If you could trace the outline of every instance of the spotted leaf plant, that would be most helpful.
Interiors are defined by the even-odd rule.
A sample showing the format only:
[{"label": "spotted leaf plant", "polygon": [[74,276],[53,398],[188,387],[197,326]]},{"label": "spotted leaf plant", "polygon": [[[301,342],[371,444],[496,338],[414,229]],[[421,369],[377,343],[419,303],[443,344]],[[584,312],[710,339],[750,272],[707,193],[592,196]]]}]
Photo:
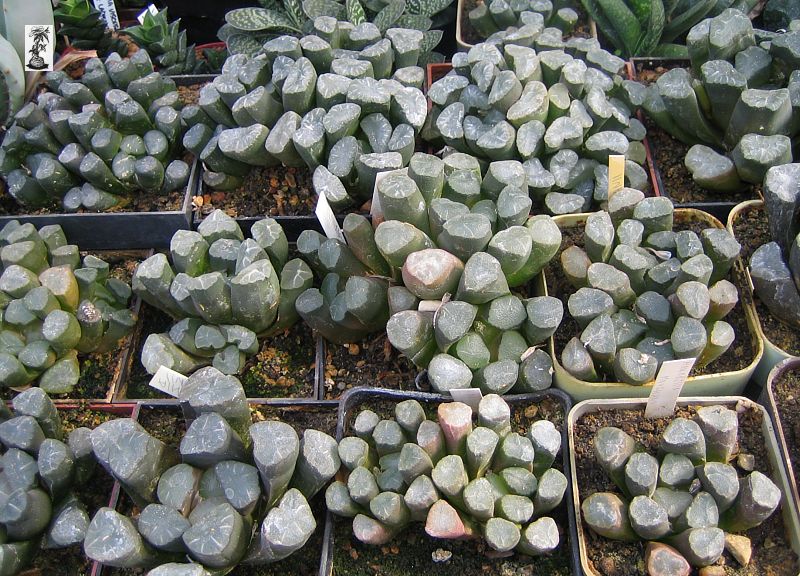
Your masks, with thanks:
[{"label": "spotted leaf plant", "polygon": [[246,239],[236,221],[219,209],[204,219],[196,231],[177,231],[171,241],[169,254],[155,254],[138,266],[132,280],[133,289],[145,302],[169,314],[176,322],[166,334],[150,334],[144,344],[141,362],[152,375],[163,365],[185,375],[210,364],[226,374],[238,374],[243,368],[246,357],[259,351],[259,337],[276,333],[293,325],[297,319],[295,300],[312,282],[312,272],[302,260],[288,258],[289,246],[282,227],[270,217],[253,224],[250,238]]},{"label": "spotted leaf plant", "polygon": [[102,424],[90,434],[96,460],[117,480],[140,511],[135,520],[109,508],[100,508],[87,528],[84,550],[90,558],[111,567],[149,569],[149,576],[224,575],[240,565],[264,565],[284,560],[303,547],[317,528],[317,521],[309,503],[337,473],[340,463],[335,439],[321,431],[306,428],[301,435],[285,421],[269,420],[252,424],[249,406],[240,381],[209,366],[193,374],[181,387],[180,396],[196,416],[189,424],[177,448],[163,443],[132,419],[118,419]]},{"label": "spotted leaf plant", "polygon": [[560,34],[569,35],[575,27],[579,18],[577,11],[567,1],[566,6],[554,6],[555,3],[561,5],[565,2],[552,2],[548,0],[527,0],[511,2],[504,0],[490,0],[480,3],[468,13],[469,22],[480,37],[493,40],[502,38],[508,34],[526,35],[536,29],[541,29],[545,27],[553,29],[551,33],[555,34],[557,30]]},{"label": "spotted leaf plant", "polygon": [[103,61],[96,58],[87,61],[83,78],[75,81],[62,71],[48,73],[45,80],[48,89],[18,111],[0,146],[0,173],[6,182],[8,193],[20,204],[29,208],[58,206],[66,212],[89,211],[98,212],[126,206],[137,193],[166,194],[185,187],[189,177],[189,166],[179,158],[183,128],[179,112],[181,104],[174,81],[155,72],[147,51],[141,50],[129,59],[122,59],[116,52]]},{"label": "spotted leaf plant", "polygon": [[690,573],[693,566],[699,568],[716,564],[726,549],[739,565],[748,566],[753,552],[752,543],[745,532],[768,520],[782,501],[782,492],[767,475],[754,469],[754,456],[740,453],[737,445],[739,421],[737,412],[723,406],[708,406],[697,409],[693,418],[679,417],[669,422],[657,442],[657,455],[639,445],[635,439],[619,428],[607,427],[598,430],[593,440],[594,456],[597,463],[615,483],[620,492],[596,492],[583,499],[580,516],[590,529],[601,537],[628,542],[646,542],[645,560],[649,573],[659,573],[657,566],[670,566],[670,573]]},{"label": "spotted leaf plant", "polygon": [[599,47],[596,40],[576,38],[563,41],[560,31],[533,25],[492,41],[477,44],[467,52],[454,55],[452,71],[431,85],[427,94],[433,105],[422,133],[424,137],[486,161],[518,160],[524,163],[530,195],[536,203],[554,215],[587,211],[607,200],[608,155],[618,153],[626,156],[625,174],[628,185],[642,189],[648,188],[648,178],[643,166],[647,156],[642,142],[647,132],[634,113],[644,99],[644,86],[621,77],[624,61]]},{"label": "spotted leaf plant", "polygon": [[423,406],[413,399],[396,404],[394,417],[383,419],[370,409],[359,412],[352,425],[353,435],[341,439],[338,450],[346,477],[332,483],[325,492],[328,510],[339,516],[352,519],[353,536],[366,544],[382,546],[414,523],[424,522],[426,534],[433,538],[461,540],[482,538],[493,550],[503,553],[515,552],[532,556],[546,555],[556,550],[560,543],[559,527],[549,514],[561,504],[567,487],[567,479],[561,471],[552,467],[561,449],[561,434],[550,420],[537,420],[521,433],[512,428],[509,405],[498,395],[487,395],[481,401],[475,417],[470,406],[457,402],[439,404],[435,419],[427,419]]},{"label": "spotted leaf plant", "polygon": [[69,394],[78,382],[81,374],[79,356],[95,352],[109,352],[134,328],[136,317],[128,307],[132,289],[128,284],[112,275],[108,263],[93,255],[81,256],[77,246],[69,245],[59,225],[45,226],[38,230],[30,223],[22,224],[15,220],[8,223],[0,232],[0,258],[3,272],[0,276],[0,298],[3,312],[0,321],[0,386],[21,389],[35,384],[50,394]]}]

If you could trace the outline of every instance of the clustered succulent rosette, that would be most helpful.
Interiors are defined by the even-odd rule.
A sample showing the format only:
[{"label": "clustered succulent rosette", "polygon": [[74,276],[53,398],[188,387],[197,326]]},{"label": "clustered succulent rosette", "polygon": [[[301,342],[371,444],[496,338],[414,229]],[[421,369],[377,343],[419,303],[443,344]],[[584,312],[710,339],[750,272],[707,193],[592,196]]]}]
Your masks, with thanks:
[{"label": "clustered succulent rosette", "polygon": [[226,574],[239,564],[266,564],[283,560],[304,546],[318,525],[308,502],[335,476],[340,466],[336,440],[323,432],[307,428],[300,436],[288,423],[270,420],[252,424],[249,406],[240,381],[209,366],[193,374],[181,387],[180,398],[195,414],[184,435],[177,450],[154,437],[137,422],[127,418],[112,420],[100,425],[90,435],[96,460],[119,482],[141,512],[133,519],[109,508],[100,508],[88,526],[84,547],[87,556],[101,564],[121,568],[149,568],[149,576],[165,576]]},{"label": "clustered succulent rosette", "polygon": [[385,329],[390,343],[419,367],[428,369],[429,382],[439,393],[455,388],[479,387],[486,393],[505,393],[516,385],[519,391],[539,390],[551,385],[551,362],[545,351],[530,349],[546,341],[559,325],[564,310],[559,299],[543,296],[527,298],[512,292],[534,278],[556,253],[561,243],[561,233],[549,215],[530,216],[532,202],[527,192],[526,174],[522,163],[513,160],[491,162],[484,172],[477,157],[455,152],[442,159],[425,153],[414,153],[407,169],[377,176],[373,228],[363,216],[351,214],[344,219],[344,242],[305,230],[298,239],[298,250],[322,280],[320,287],[306,290],[298,299],[295,307],[304,320],[331,341],[341,343],[358,341],[369,332]]},{"label": "clustered succulent rosette", "polygon": [[0,230],[0,260],[3,264],[0,279],[0,386],[17,389],[36,384],[49,393],[60,394],[71,392],[80,379],[79,354],[113,351],[119,341],[132,331],[137,318],[128,307],[132,289],[126,282],[111,276],[108,263],[92,254],[81,257],[77,246],[68,244],[62,229],[57,225],[45,226],[38,230],[31,223],[21,224],[14,219]]},{"label": "clustered succulent rosette", "polygon": [[316,18],[313,33],[300,39],[284,35],[266,42],[259,56],[236,55],[228,58],[219,77],[201,89],[198,105],[186,107],[181,116],[190,127],[183,139],[184,146],[198,156],[205,166],[204,184],[219,190],[236,189],[254,166],[306,166],[315,173],[315,187],[321,178],[327,183],[329,200],[336,210],[371,199],[375,172],[405,167],[415,149],[415,138],[425,122],[427,107],[421,88],[425,73],[418,63],[428,37],[416,30],[392,28],[383,33],[371,22],[347,29],[332,19]]},{"label": "clustered succulent rosette", "polygon": [[189,176],[189,166],[180,159],[183,128],[179,112],[181,103],[174,81],[155,73],[147,51],[141,50],[128,60],[113,52],[105,61],[95,58],[86,61],[84,77],[75,81],[62,71],[49,72],[45,78],[48,89],[17,112],[14,123],[7,131],[0,146],[0,173],[6,182],[8,192],[17,202],[28,208],[58,204],[67,212],[86,211],[104,211],[124,205],[138,192],[168,193],[186,186]]},{"label": "clustered succulent rosette", "polygon": [[497,38],[501,39],[510,35],[513,38],[524,38],[547,26],[552,29],[547,33],[560,36],[571,34],[580,17],[573,6],[568,2],[545,0],[488,0],[480,3],[467,14],[470,24],[481,37],[491,40]]},{"label": "clustered succulent rosette", "polygon": [[738,191],[751,184],[760,184],[770,167],[792,162],[793,142],[800,130],[800,30],[770,35],[768,41],[763,41],[746,14],[732,9],[696,25],[688,34],[687,43],[692,63],[692,69],[676,68],[668,71],[647,89],[644,108],[657,125],[678,140],[691,146],[685,158],[685,164],[698,186],[722,193]]},{"label": "clustered succulent rosette", "polygon": [[58,34],[68,37],[71,46],[77,49],[86,50],[96,50],[99,56],[106,56],[114,51],[122,56],[127,56],[128,47],[124,40],[117,37],[107,28],[107,24],[95,6],[87,0],[61,0],[53,10],[54,21],[60,25]]},{"label": "clustered succulent rosette", "polygon": [[289,245],[283,229],[274,219],[266,218],[253,224],[250,238],[246,239],[235,220],[220,210],[216,210],[203,220],[196,231],[177,231],[171,240],[169,257],[162,253],[150,257],[137,267],[132,280],[133,290],[147,303],[169,314],[176,322],[167,334],[150,334],[144,344],[141,361],[147,371],[153,375],[162,365],[184,374],[210,364],[226,374],[237,374],[243,369],[246,357],[259,351],[259,337],[281,332],[296,322],[295,300],[314,281],[311,269],[300,259],[289,260]]},{"label": "clustered succulent rosette", "polygon": [[574,245],[561,252],[560,261],[563,274],[575,290],[567,299],[568,313],[582,331],[561,350],[561,364],[574,377],[584,381],[601,381],[611,379],[631,385],[643,385],[653,381],[662,362],[666,360],[695,357],[697,366],[705,366],[727,351],[735,339],[734,328],[722,319],[738,304],[738,289],[726,278],[740,251],[740,245],[729,232],[720,228],[707,228],[698,234],[691,230],[673,231],[674,210],[670,199],[662,197],[645,198],[641,191],[625,188],[614,194],[608,203],[608,211],[599,211],[588,216],[583,230],[583,246]]},{"label": "clustered succulent rosette", "polygon": [[[754,469],[753,455],[738,454],[738,412],[722,406],[699,407],[693,419],[677,417],[662,432],[656,457],[638,444],[636,440],[618,427],[606,427],[598,430],[593,441],[595,459],[622,493],[597,492],[584,498],[581,507],[582,520],[601,537],[629,542],[647,541],[645,560],[649,573],[689,574],[692,568],[714,565],[726,549],[743,567],[749,563],[752,551],[751,539],[740,534],[763,523],[776,511],[782,499],[782,492],[768,476]],[[670,566],[669,572],[659,571],[659,567]]]},{"label": "clustered succulent rosette", "polygon": [[771,242],[766,243],[756,249],[750,257],[749,270],[756,294],[772,313],[775,318],[795,328],[800,330],[800,164],[794,163],[771,168],[767,171],[763,187],[764,205],[768,220]]},{"label": "clustered succulent rosette", "polygon": [[430,141],[439,141],[459,151],[475,155],[484,160],[518,160],[524,163],[530,196],[552,214],[584,212],[606,200],[608,184],[608,157],[612,154],[626,155],[625,184],[645,191],[649,186],[647,174],[643,167],[647,156],[643,145],[646,129],[634,113],[644,100],[644,86],[621,77],[624,61],[601,48],[595,39],[572,38],[564,43],[561,35],[540,27],[534,27],[524,38],[508,37],[476,45],[467,52],[454,55],[452,71],[431,85],[427,94],[432,106],[422,135]]},{"label": "clustered succulent rosette", "polygon": [[10,576],[23,572],[42,549],[58,549],[82,545],[89,523],[87,509],[73,491],[91,480],[96,468],[89,437],[91,432],[88,428],[76,428],[66,436],[57,409],[45,392],[39,388],[30,388],[12,400],[13,415],[3,403],[0,416],[0,441],[3,447],[3,454],[0,458],[0,523],[3,533],[3,542],[0,546],[0,571]]},{"label": "clustered succulent rosette", "polygon": [[459,401],[439,404],[436,420],[427,419],[423,406],[414,399],[396,404],[394,418],[382,419],[372,410],[361,410],[352,425],[354,435],[341,439],[337,450],[348,477],[331,483],[326,492],[327,508],[336,515],[353,519],[353,533],[358,540],[370,545],[384,545],[414,522],[425,522],[425,532],[434,539],[467,539],[483,537],[490,547],[499,552],[515,551],[532,556],[547,554],[555,550],[561,541],[558,526],[548,514],[561,504],[568,483],[564,474],[552,466],[561,449],[561,434],[549,420],[536,420],[522,434],[512,429],[509,405],[499,396],[491,394],[481,399],[475,425],[472,409]]}]

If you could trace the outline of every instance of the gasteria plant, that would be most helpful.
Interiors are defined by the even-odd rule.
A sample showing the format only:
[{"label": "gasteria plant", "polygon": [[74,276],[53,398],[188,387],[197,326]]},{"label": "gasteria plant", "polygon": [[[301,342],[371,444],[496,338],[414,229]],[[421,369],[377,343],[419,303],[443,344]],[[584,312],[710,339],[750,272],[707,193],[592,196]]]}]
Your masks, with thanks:
[{"label": "gasteria plant", "polygon": [[767,44],[758,45],[756,32],[747,16],[730,8],[714,18],[705,20],[693,27],[686,39],[693,70],[676,68],[669,71],[648,87],[644,108],[656,124],[672,136],[691,147],[685,158],[685,165],[699,186],[722,193],[740,190],[748,184],[760,184],[769,167],[792,162],[792,140],[800,131],[800,69],[800,31],[775,34]]},{"label": "gasteria plant", "polygon": [[[372,223],[378,223],[374,233],[364,217],[348,214],[343,227],[348,244],[306,231],[298,238],[298,249],[323,279],[321,287],[308,290],[297,299],[296,308],[305,321],[334,342],[352,342],[385,325],[390,343],[419,367],[428,369],[428,377],[434,389],[441,392],[456,388],[480,387],[485,393],[505,393],[516,385],[521,392],[549,387],[551,379],[549,356],[542,351],[528,349],[545,341],[558,328],[563,310],[559,299],[547,297],[524,298],[511,292],[531,280],[558,251],[562,234],[548,215],[529,217],[531,206],[524,169],[520,161],[493,161],[484,175],[476,158],[457,152],[442,159],[418,152],[410,161],[407,175],[399,172],[384,175],[377,185],[376,202],[380,208]],[[390,277],[401,283],[389,286]]]},{"label": "gasteria plant", "polygon": [[2,498],[0,521],[5,536],[0,547],[0,571],[10,576],[24,572],[34,558],[42,553],[40,549],[61,549],[82,544],[89,524],[89,518],[86,507],[72,490],[90,481],[96,468],[87,428],[77,428],[65,436],[56,407],[44,391],[39,388],[30,388],[15,397],[12,403],[13,414],[4,406],[0,434],[4,452],[0,459],[3,469],[0,475],[0,494]]},{"label": "gasteria plant", "polygon": [[375,172],[405,167],[414,151],[415,136],[423,126],[427,111],[425,99],[420,89],[425,72],[418,66],[420,53],[425,51],[426,35],[414,30],[391,28],[384,36],[374,24],[365,23],[354,28],[347,39],[334,20],[320,17],[315,20],[315,34],[299,39],[283,35],[264,44],[262,54],[256,57],[235,54],[225,62],[222,75],[201,89],[198,105],[186,107],[181,115],[189,128],[183,139],[184,146],[195,153],[205,165],[204,182],[210,187],[223,190],[238,188],[253,166],[307,166],[325,179],[331,193],[329,197],[339,208],[371,199]]},{"label": "gasteria plant", "polygon": [[312,282],[312,272],[301,259],[288,260],[289,245],[281,226],[273,219],[264,219],[253,224],[251,238],[245,239],[236,221],[220,210],[216,210],[203,220],[197,231],[179,231],[172,237],[169,260],[166,254],[155,254],[138,266],[132,280],[133,289],[147,303],[167,313],[177,321],[167,334],[150,334],[143,348],[141,361],[148,372],[154,374],[162,364],[184,375],[209,364],[227,374],[237,374],[242,370],[246,357],[259,351],[258,337],[276,333],[289,327],[296,321],[295,300]]},{"label": "gasteria plant", "polygon": [[567,35],[571,33],[578,21],[579,15],[573,7],[569,6],[556,7],[550,0],[528,0],[510,3],[505,0],[492,0],[480,3],[468,13],[469,23],[481,37],[492,39],[496,37],[501,38],[506,34],[516,35],[523,37],[530,32],[546,27],[558,29],[562,34]]},{"label": "gasteria plant", "polygon": [[775,512],[782,499],[781,491],[766,474],[753,469],[752,458],[736,459],[739,422],[737,412],[721,406],[697,408],[694,418],[677,417],[668,424],[659,438],[657,458],[620,428],[606,427],[598,430],[593,441],[595,459],[623,494],[597,492],[583,499],[581,507],[583,521],[600,537],[631,542],[647,541],[646,560],[648,566],[671,566],[671,573],[690,573],[691,566],[700,567],[714,565],[727,548],[741,565],[748,565],[752,551],[751,539],[738,534],[762,524]]},{"label": "gasteria plant", "polygon": [[77,246],[69,245],[60,226],[44,226],[38,232],[33,225],[10,221],[0,232],[0,258],[3,270],[0,280],[0,295],[3,312],[0,324],[0,386],[14,388],[24,387],[36,383],[48,393],[69,393],[78,382],[80,375],[79,355],[112,350],[132,329],[137,319],[128,307],[131,291],[127,283],[111,276],[108,263],[97,257],[88,254],[82,260]]},{"label": "gasteria plant", "polygon": [[74,81],[63,72],[50,72],[46,77],[49,90],[19,110],[0,144],[0,173],[6,181],[8,193],[26,208],[60,203],[65,211],[103,211],[126,204],[136,191],[169,193],[186,185],[189,175],[189,166],[178,158],[183,128],[178,110],[181,105],[174,81],[155,73],[147,52],[140,49],[131,59],[122,59],[116,52],[103,61],[91,58],[81,81]]},{"label": "gasteria plant", "polygon": [[109,508],[100,509],[89,524],[85,540],[86,555],[102,564],[122,568],[152,568],[150,575],[229,573],[238,564],[262,565],[285,559],[303,546],[318,526],[308,502],[325,487],[341,466],[335,439],[321,431],[305,429],[300,437],[290,424],[279,421],[263,421],[251,425],[250,409],[239,380],[208,366],[192,375],[183,385],[179,396],[197,414],[182,437],[178,451],[152,436],[141,425],[130,419],[111,420],[95,429],[90,436],[96,458],[116,478],[141,511],[136,522]]},{"label": "gasteria plant", "polygon": [[474,427],[472,408],[459,402],[439,404],[436,421],[427,419],[424,409],[415,399],[396,404],[394,419],[382,419],[372,410],[361,410],[352,425],[354,435],[341,439],[338,450],[347,478],[333,482],[326,491],[327,508],[336,515],[353,519],[353,534],[365,544],[384,545],[412,523],[424,521],[428,536],[442,539],[467,539],[483,537],[490,547],[499,552],[517,551],[534,557],[552,552],[560,543],[558,526],[548,514],[561,504],[567,485],[566,476],[552,466],[561,449],[561,434],[549,420],[536,420],[521,434],[511,427],[509,405],[498,395],[488,395],[481,399]]},{"label": "gasteria plant", "polygon": [[601,381],[609,378],[631,385],[643,385],[653,381],[662,361],[694,356],[697,367],[710,364],[730,347],[736,335],[732,326],[723,319],[738,303],[738,290],[726,277],[740,251],[739,243],[724,229],[707,228],[699,234],[691,230],[673,231],[673,205],[667,197],[645,198],[640,191],[624,188],[613,195],[608,204],[608,211],[599,211],[587,217],[583,233],[583,245],[574,245],[563,251],[560,258],[563,274],[575,290],[567,299],[569,314],[581,330],[560,352],[562,365],[574,377],[584,381]]},{"label": "gasteria plant", "polygon": [[[345,41],[350,29],[365,23],[374,23],[383,34],[390,28],[407,28],[429,33],[430,37],[437,40],[426,42],[428,49],[422,53],[421,65],[430,62],[443,61],[444,57],[432,51],[442,37],[442,31],[430,28],[441,28],[453,19],[454,11],[448,9],[452,4],[451,0],[359,0],[347,0],[344,4],[334,0],[263,0],[258,0],[262,7],[249,7],[232,10],[225,15],[226,23],[217,34],[227,45],[232,54],[243,53],[252,55],[259,51],[261,45],[272,36],[289,33],[297,35],[316,34],[314,21],[320,17],[338,22],[339,34]],[[325,29],[329,33],[332,25],[330,21]],[[325,39],[330,41],[326,34]]]},{"label": "gasteria plant", "polygon": [[800,164],[795,163],[770,168],[767,172],[763,187],[764,203],[769,223],[770,234],[772,241],[761,246],[754,251],[749,261],[750,273],[755,291],[759,298],[769,309],[775,318],[791,326],[795,329],[800,329],[800,223],[797,218],[800,213]]},{"label": "gasteria plant", "polygon": [[602,203],[607,197],[609,154],[624,154],[627,158],[625,173],[628,185],[642,189],[648,187],[648,177],[642,166],[646,158],[643,140],[647,130],[632,114],[644,99],[644,86],[619,77],[624,61],[600,48],[594,40],[573,38],[565,43],[558,30],[532,26],[497,42],[477,44],[467,52],[453,55],[453,71],[430,86],[428,96],[433,105],[422,135],[485,160],[523,160],[532,197],[553,214],[588,211],[594,202]]},{"label": "gasteria plant", "polygon": [[98,55],[104,57],[115,52],[124,57],[128,51],[128,46],[126,42],[112,33],[107,27],[98,10],[87,0],[64,0],[59,2],[53,12],[55,21],[59,26],[59,34],[68,37],[71,46],[77,49],[86,50],[96,50]]},{"label": "gasteria plant", "polygon": [[162,74],[171,75],[201,74],[210,72],[205,60],[197,59],[194,45],[187,45],[187,35],[186,30],[180,30],[180,18],[170,23],[168,17],[168,9],[164,8],[154,16],[147,10],[141,24],[126,28],[122,31],[132,38],[137,45],[150,53]]}]

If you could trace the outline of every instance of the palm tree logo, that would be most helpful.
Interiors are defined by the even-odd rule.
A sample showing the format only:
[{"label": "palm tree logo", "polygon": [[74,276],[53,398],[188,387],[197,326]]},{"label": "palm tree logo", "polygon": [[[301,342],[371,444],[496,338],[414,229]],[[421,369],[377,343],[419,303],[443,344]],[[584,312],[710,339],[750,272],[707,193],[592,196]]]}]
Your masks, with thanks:
[{"label": "palm tree logo", "polygon": [[40,54],[45,51],[50,40],[50,30],[49,26],[32,26],[27,35],[32,38],[32,45],[28,51],[31,55],[27,67],[36,70],[41,70],[48,67],[47,63]]}]

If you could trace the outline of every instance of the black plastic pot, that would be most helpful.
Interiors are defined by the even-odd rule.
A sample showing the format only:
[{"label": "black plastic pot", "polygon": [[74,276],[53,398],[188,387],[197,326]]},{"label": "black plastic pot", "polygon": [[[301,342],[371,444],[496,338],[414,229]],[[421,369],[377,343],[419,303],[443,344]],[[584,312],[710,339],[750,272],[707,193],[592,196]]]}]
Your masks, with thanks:
[{"label": "black plastic pot", "polygon": [[[564,473],[568,481],[568,486],[561,506],[565,508],[568,524],[565,530],[568,542],[562,542],[561,546],[569,546],[571,572],[576,575],[581,574],[575,514],[571,505],[572,499],[571,457],[568,445],[567,416],[572,407],[572,402],[564,392],[553,388],[539,392],[526,394],[504,396],[505,400],[514,408],[540,403],[545,400],[553,400],[559,404],[564,414],[564,419],[561,432],[562,438],[561,456]],[[413,398],[423,404],[439,404],[453,399],[449,396],[419,392],[404,392],[379,388],[353,388],[345,393],[340,399],[337,428],[337,440],[341,440],[346,435],[350,422],[359,406],[370,401],[380,401],[399,402]],[[333,525],[336,520],[329,512],[326,526],[326,546],[323,550],[323,560],[320,570],[319,576],[330,576],[334,575],[334,532]]]}]

